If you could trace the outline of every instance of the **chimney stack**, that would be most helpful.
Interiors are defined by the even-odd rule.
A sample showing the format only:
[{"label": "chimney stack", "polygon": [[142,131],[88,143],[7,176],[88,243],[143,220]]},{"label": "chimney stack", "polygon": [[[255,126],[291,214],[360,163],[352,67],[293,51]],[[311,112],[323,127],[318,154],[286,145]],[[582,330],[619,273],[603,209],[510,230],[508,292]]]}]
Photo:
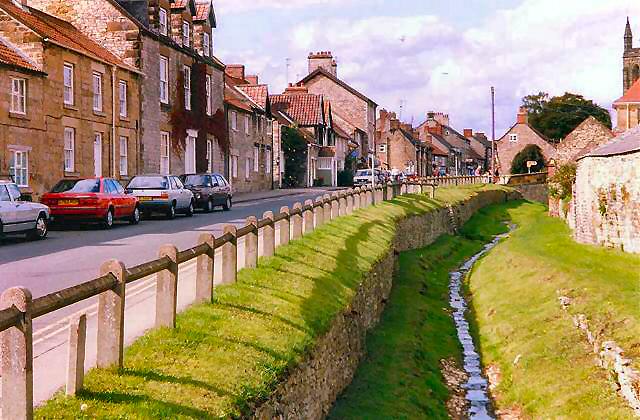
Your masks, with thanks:
[{"label": "chimney stack", "polygon": [[520,124],[528,124],[528,113],[525,107],[520,107],[517,116],[517,123]]},{"label": "chimney stack", "polygon": [[254,85],[258,85],[259,79],[258,75],[248,75],[244,77],[249,83],[250,84]]},{"label": "chimney stack", "polygon": [[468,138],[472,138],[473,136],[473,130],[471,129],[464,129],[464,137]]},{"label": "chimney stack", "polygon": [[230,64],[226,66],[225,73],[230,76],[238,79],[245,80],[245,67],[244,65],[236,64]]},{"label": "chimney stack", "polygon": [[391,131],[392,130],[396,130],[400,129],[401,125],[401,123],[398,119],[394,118],[392,118],[390,122]]},{"label": "chimney stack", "polygon": [[300,94],[304,94],[308,93],[308,88],[301,83],[296,84],[290,83],[288,87],[285,90],[284,94],[293,95]]},{"label": "chimney stack", "polygon": [[308,71],[310,75],[312,73],[319,68],[321,68],[331,74],[335,77],[337,77],[337,63],[334,58],[331,51],[323,51],[314,53],[310,52],[308,58]]}]

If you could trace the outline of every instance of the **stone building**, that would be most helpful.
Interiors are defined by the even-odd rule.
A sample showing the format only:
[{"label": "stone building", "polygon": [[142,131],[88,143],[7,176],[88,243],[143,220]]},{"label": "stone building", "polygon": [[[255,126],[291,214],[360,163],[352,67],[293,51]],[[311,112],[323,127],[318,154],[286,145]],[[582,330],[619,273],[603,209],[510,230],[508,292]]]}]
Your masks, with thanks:
[{"label": "stone building", "polygon": [[609,142],[614,136],[612,131],[593,116],[589,116],[580,124],[557,145],[555,159],[556,165],[560,165],[566,163],[575,162],[577,158],[584,155]]},{"label": "stone building", "polygon": [[140,122],[139,165],[141,173],[187,173],[211,171],[225,172],[228,143],[223,101],[224,81],[224,66],[213,54],[215,18],[211,1],[175,0],[28,0],[33,4],[77,26],[80,30],[127,64],[144,73],[140,90],[142,112]]},{"label": "stone building", "polygon": [[236,192],[251,192],[268,190],[273,188],[273,160],[271,108],[267,85],[259,84],[256,76],[252,77],[250,82],[245,75],[245,67],[241,65],[228,65],[225,80],[225,107],[229,130],[230,151],[229,179]]},{"label": "stone building", "polygon": [[489,141],[485,134],[481,132],[474,133],[472,129],[464,129],[463,131],[464,137],[468,139],[471,147],[476,154],[481,157],[480,165],[482,173],[483,172],[490,170],[492,153],[492,148],[491,141]]},{"label": "stone building", "polygon": [[529,148],[536,148],[544,158],[544,162],[538,162],[538,165],[531,170],[536,171],[542,170],[547,167],[549,160],[556,157],[556,145],[545,136],[530,125],[528,121],[528,115],[526,109],[520,108],[518,113],[516,122],[501,138],[496,141],[496,149],[498,165],[498,170],[501,175],[505,175],[510,173],[514,160],[518,154]]},{"label": "stone building", "polygon": [[579,242],[619,248],[629,252],[640,253],[640,127],[628,131],[578,159],[576,181],[574,191],[573,221],[575,238]]},{"label": "stone building", "polygon": [[432,165],[431,146],[420,139],[416,130],[409,124],[405,124],[398,120],[394,112],[390,112],[382,109],[376,125],[377,130],[376,141],[376,158],[382,168],[389,170],[393,173],[403,173],[407,175],[423,177],[432,175]]},{"label": "stone building", "polygon": [[298,83],[307,87],[309,93],[321,95],[327,100],[331,101],[334,119],[343,126],[352,126],[351,140],[355,141],[359,146],[358,155],[360,166],[366,166],[369,151],[374,149],[374,142],[376,127],[376,114],[377,104],[372,100],[339,78],[337,71],[337,64],[331,52],[310,53],[308,57],[308,66],[309,74]]},{"label": "stone building", "polygon": [[138,155],[140,146],[138,126],[140,121],[139,72],[93,41],[69,23],[22,3],[0,0],[0,91],[3,99],[0,104],[0,173],[11,175],[25,192],[33,195],[36,200],[60,179],[99,176],[111,176],[125,181],[139,171]]},{"label": "stone building", "polygon": [[623,69],[623,93],[624,95],[639,78],[640,80],[640,48],[633,48],[633,35],[628,17],[627,19],[624,36]]},{"label": "stone building", "polygon": [[613,106],[617,116],[616,125],[617,130],[622,132],[637,126],[640,124],[640,80],[636,80],[633,84],[624,94],[623,96],[614,101]]}]

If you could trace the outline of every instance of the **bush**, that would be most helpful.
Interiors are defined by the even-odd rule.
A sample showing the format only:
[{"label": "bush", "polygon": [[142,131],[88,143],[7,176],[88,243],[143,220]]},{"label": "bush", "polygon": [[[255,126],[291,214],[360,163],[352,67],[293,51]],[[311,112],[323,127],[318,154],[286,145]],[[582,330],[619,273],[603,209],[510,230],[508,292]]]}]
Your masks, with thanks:
[{"label": "bush", "polygon": [[338,172],[337,177],[338,186],[344,187],[353,186],[353,181],[354,175],[353,171],[349,169],[344,169],[346,170],[340,171]]},{"label": "bush", "polygon": [[554,198],[563,199],[561,200],[571,199],[572,195],[572,190],[576,177],[576,170],[577,168],[575,163],[567,163],[569,164],[560,165],[552,177],[548,180],[549,195]]}]

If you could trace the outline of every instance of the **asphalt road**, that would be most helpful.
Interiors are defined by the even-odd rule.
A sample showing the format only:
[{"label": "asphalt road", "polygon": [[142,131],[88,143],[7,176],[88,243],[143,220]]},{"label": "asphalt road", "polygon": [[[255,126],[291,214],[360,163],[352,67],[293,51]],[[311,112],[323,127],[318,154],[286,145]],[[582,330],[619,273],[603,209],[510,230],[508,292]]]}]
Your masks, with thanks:
[{"label": "asphalt road", "polygon": [[316,198],[323,193],[318,190],[311,190],[302,194],[235,204],[230,212],[218,211],[208,214],[198,212],[192,217],[178,216],[173,220],[165,220],[160,217],[142,221],[138,226],[131,226],[125,222],[120,222],[111,230],[105,231],[96,226],[87,225],[67,230],[56,229],[49,232],[49,237],[45,241],[29,242],[18,237],[5,239],[0,242],[0,291],[13,286],[24,286],[32,292],[34,298],[93,279],[98,276],[100,264],[115,257],[129,267],[157,258],[158,249],[162,244],[172,243],[182,250],[195,245],[198,237],[203,232],[211,232],[222,235],[222,225],[229,223],[242,225],[247,216],[261,216],[266,211],[279,211],[282,206],[291,206],[296,202]]}]

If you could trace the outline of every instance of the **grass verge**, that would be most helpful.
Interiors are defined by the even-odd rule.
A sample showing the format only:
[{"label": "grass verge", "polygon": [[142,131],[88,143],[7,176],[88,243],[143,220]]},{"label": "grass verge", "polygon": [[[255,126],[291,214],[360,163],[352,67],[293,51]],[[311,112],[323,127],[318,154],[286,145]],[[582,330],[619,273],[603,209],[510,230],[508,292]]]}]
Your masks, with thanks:
[{"label": "grass verge", "polygon": [[37,418],[93,418],[98,417],[121,418],[198,418],[239,417],[248,413],[252,404],[267,398],[288,368],[296,364],[313,344],[314,339],[326,331],[335,315],[349,303],[363,277],[387,251],[394,237],[396,220],[407,215],[424,213],[444,204],[463,200],[483,189],[498,187],[470,187],[438,189],[438,200],[430,200],[423,196],[407,196],[363,210],[325,225],[311,234],[278,250],[275,257],[262,260],[258,269],[240,271],[236,285],[217,287],[215,303],[195,306],[178,315],[176,328],[154,330],[139,339],[125,351],[125,369],[95,369],[87,374],[84,390],[72,398],[59,394],[36,411]]},{"label": "grass verge", "polygon": [[546,206],[529,203],[511,204],[492,208],[497,216],[512,220],[518,227],[509,238],[500,244],[476,265],[467,282],[476,321],[475,329],[478,336],[484,364],[498,367],[501,379],[495,392],[498,409],[519,411],[528,418],[632,418],[632,413],[613,389],[606,373],[595,365],[592,350],[573,325],[570,318],[559,306],[557,290],[574,298],[570,312],[586,314],[594,330],[606,337],[617,341],[637,363],[640,359],[640,314],[638,303],[640,296],[640,257],[613,250],[578,244],[571,239],[569,230],[562,221],[546,216]]}]

